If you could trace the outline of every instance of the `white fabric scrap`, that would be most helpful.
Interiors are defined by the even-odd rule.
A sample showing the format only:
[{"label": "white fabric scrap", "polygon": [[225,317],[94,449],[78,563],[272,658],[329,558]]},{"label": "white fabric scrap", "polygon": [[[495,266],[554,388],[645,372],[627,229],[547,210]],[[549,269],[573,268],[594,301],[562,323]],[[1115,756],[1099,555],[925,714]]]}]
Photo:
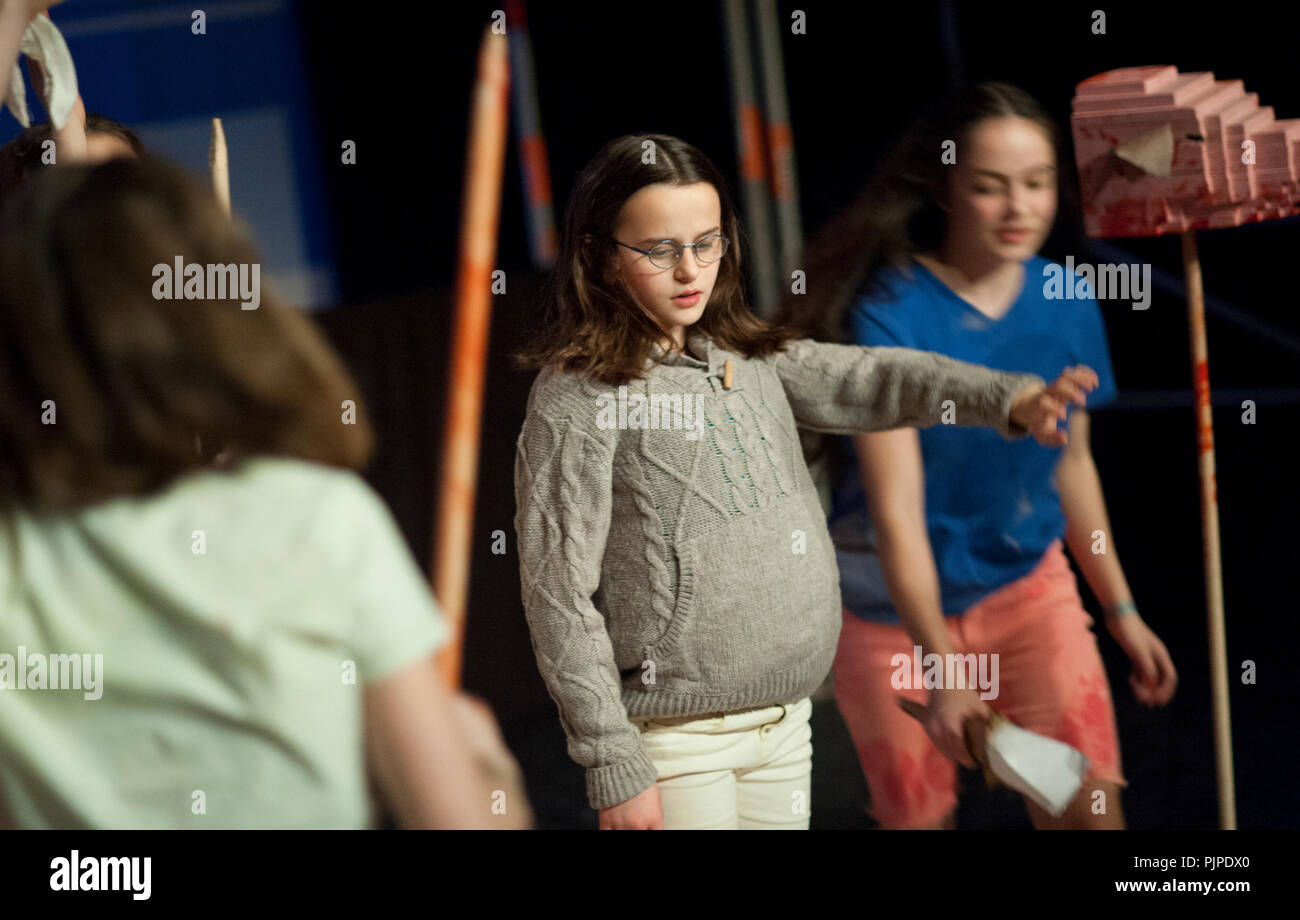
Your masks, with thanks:
[{"label": "white fabric scrap", "polygon": [[1024,794],[1053,816],[1059,817],[1079,791],[1090,764],[1086,755],[1069,745],[1021,728],[1002,719],[986,738],[986,752],[990,767],[996,776],[1009,787]]},{"label": "white fabric scrap", "polygon": [[[78,95],[77,77],[71,55],[62,34],[47,16],[41,15],[34,18],[25,31],[21,40],[20,53],[41,64],[45,74],[45,81],[43,102],[55,129],[61,129],[66,125]],[[24,129],[30,126],[30,117],[27,105],[25,85],[19,63],[15,62],[9,90],[5,103]]]}]

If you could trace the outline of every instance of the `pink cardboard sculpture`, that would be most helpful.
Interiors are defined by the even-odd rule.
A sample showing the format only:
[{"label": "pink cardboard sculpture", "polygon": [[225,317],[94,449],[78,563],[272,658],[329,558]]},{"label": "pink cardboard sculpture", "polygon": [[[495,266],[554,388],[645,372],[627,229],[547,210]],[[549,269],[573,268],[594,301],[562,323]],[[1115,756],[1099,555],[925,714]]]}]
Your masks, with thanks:
[{"label": "pink cardboard sculpture", "polygon": [[1085,228],[1090,237],[1154,236],[1195,229],[1219,228],[1295,214],[1300,210],[1300,119],[1276,120],[1272,106],[1260,107],[1257,93],[1247,93],[1241,80],[1216,80],[1212,72],[1180,73],[1173,66],[1146,66],[1111,70],[1080,82],[1073,100],[1071,122],[1084,205]]},{"label": "pink cardboard sculpture", "polygon": [[1091,237],[1149,237],[1178,232],[1182,244],[1198,434],[1198,455],[1220,827],[1235,830],[1236,824],[1216,472],[1201,270],[1195,230],[1231,227],[1296,214],[1300,209],[1300,119],[1277,120],[1271,107],[1260,107],[1257,94],[1247,93],[1241,80],[1216,80],[1211,72],[1181,73],[1173,66],[1143,66],[1116,69],[1092,76],[1076,86],[1071,122],[1087,234]]}]

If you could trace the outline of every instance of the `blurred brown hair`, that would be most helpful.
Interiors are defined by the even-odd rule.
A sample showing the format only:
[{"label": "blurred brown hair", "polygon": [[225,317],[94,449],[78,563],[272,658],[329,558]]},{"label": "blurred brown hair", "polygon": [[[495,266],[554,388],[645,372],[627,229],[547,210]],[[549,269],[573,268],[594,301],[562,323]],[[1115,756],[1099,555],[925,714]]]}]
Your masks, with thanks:
[{"label": "blurred brown hair", "polygon": [[[28,176],[45,165],[42,160],[44,142],[52,137],[49,123],[40,123],[25,129],[0,149],[0,209],[13,197]],[[104,134],[120,138],[128,144],[137,159],[145,159],[148,154],[135,132],[125,125],[98,113],[86,113],[86,134]]]},{"label": "blurred brown hair", "polygon": [[[356,385],[320,332],[301,311],[264,292],[257,310],[242,310],[239,300],[154,299],[154,266],[182,257],[186,264],[254,264],[260,258],[243,225],[226,217],[209,192],[180,170],[159,161],[118,159],[93,167],[70,166],[47,170],[32,178],[0,216],[0,458],[0,504],[71,508],[119,496],[149,494],[189,471],[209,467],[218,449],[239,460],[256,455],[277,455],[351,468],[363,467],[373,446],[367,423],[341,424],[342,400],[361,398]],[[42,424],[46,401],[54,402],[55,424]],[[195,434],[200,435],[207,453],[196,453]]]},{"label": "blurred brown hair", "polygon": [[[554,364],[616,386],[642,376],[652,347],[664,334],[610,271],[616,252],[612,232],[624,203],[641,188],[659,183],[677,186],[706,182],[714,186],[720,199],[722,233],[731,243],[720,264],[716,283],[700,320],[688,329],[704,331],[721,346],[750,358],[773,353],[794,337],[794,331],[764,322],[745,306],[741,281],[742,233],[722,177],[712,162],[695,146],[670,135],[626,135],[608,142],[579,174],[567,204],[558,257],[547,300],[548,314],[540,327],[534,344],[516,356],[522,366],[536,368]],[[645,162],[646,141],[654,143],[654,162]]]}]

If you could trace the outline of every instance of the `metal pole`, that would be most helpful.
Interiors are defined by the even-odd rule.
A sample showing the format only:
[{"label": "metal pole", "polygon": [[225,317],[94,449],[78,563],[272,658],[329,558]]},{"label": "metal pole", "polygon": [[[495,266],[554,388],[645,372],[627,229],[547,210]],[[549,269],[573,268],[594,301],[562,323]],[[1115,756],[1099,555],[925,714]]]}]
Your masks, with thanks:
[{"label": "metal pole", "polygon": [[724,23],[731,81],[737,150],[740,168],[741,197],[747,233],[751,245],[748,257],[754,272],[756,313],[770,318],[776,311],[780,296],[777,280],[776,252],[773,238],[761,115],[757,102],[753,74],[753,64],[746,12],[743,0],[723,0]]},{"label": "metal pole", "polygon": [[761,74],[768,147],[770,153],[772,177],[771,189],[775,204],[783,286],[789,284],[791,273],[801,265],[803,240],[800,212],[794,144],[789,115],[782,55],[780,27],[775,0],[758,0],[757,7],[758,36],[762,63]]},{"label": "metal pole", "polygon": [[507,0],[506,7],[510,53],[511,97],[523,181],[530,256],[534,266],[544,270],[552,267],[556,257],[557,241],[546,145],[542,131],[534,65],[524,3],[520,0]]}]

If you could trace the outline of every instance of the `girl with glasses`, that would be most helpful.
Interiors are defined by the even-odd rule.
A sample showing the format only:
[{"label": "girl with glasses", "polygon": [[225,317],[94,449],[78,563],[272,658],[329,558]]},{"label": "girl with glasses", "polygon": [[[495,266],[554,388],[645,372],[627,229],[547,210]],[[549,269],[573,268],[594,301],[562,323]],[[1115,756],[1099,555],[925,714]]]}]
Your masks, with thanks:
[{"label": "girl with glasses", "polygon": [[[577,177],[567,208],[548,316],[522,363],[539,370],[517,446],[515,481],[522,595],[538,665],[567,736],[570,755],[586,769],[587,793],[602,828],[808,828],[811,695],[828,672],[841,629],[836,563],[819,500],[801,453],[797,425],[832,434],[938,423],[946,400],[958,424],[991,426],[1010,439],[1028,434],[1057,444],[1056,420],[1096,382],[1087,368],[1067,371],[1048,389],[1039,375],[1004,374],[919,351],[815,343],[754,317],[741,298],[741,235],[722,177],[700,150],[672,136],[624,136],[608,143]],[[674,406],[694,407],[694,427],[675,424]]]}]

